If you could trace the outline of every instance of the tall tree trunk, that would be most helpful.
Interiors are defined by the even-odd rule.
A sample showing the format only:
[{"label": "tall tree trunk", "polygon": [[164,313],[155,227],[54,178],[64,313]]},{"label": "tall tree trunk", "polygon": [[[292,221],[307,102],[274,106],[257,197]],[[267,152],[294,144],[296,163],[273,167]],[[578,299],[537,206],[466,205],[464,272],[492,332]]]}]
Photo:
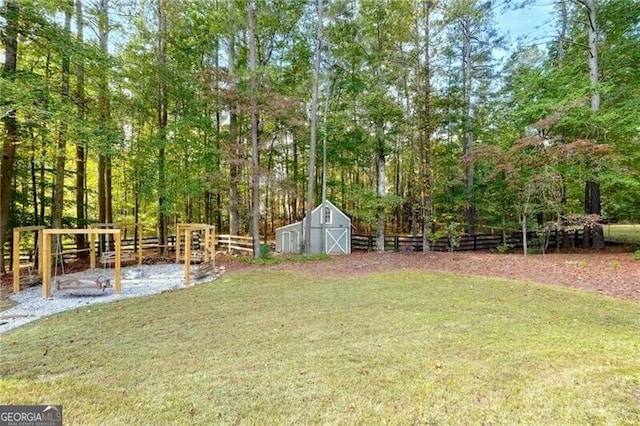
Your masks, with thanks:
[{"label": "tall tree trunk", "polygon": [[[299,138],[294,137],[292,141],[292,153],[291,174],[293,181],[293,192],[291,200],[292,223],[299,219],[298,215],[299,209],[299,187],[298,187],[300,179],[299,172],[299,148],[298,144]],[[296,250],[300,249],[298,247]]]},{"label": "tall tree trunk", "polygon": [[559,7],[560,21],[560,26],[557,43],[556,58],[558,65],[561,66],[564,60],[565,54],[566,35],[567,31],[568,23],[568,19],[567,0],[559,0],[558,3]]},{"label": "tall tree trunk", "polygon": [[[108,192],[108,161],[107,152],[108,148],[106,145],[101,147],[98,160],[98,216],[99,222],[104,223],[109,222],[110,210]],[[110,125],[110,105],[108,81],[109,81],[109,74],[107,69],[101,71],[98,84],[98,108],[99,122],[104,134],[108,135]],[[103,55],[108,56],[109,36],[109,0],[100,0],[98,6],[98,28],[99,48]],[[105,143],[108,143],[108,136],[105,139]]]},{"label": "tall tree trunk", "polygon": [[[305,252],[310,254],[312,249],[311,232],[311,212],[313,211],[314,191],[316,180],[316,152],[317,138],[318,104],[319,80],[321,58],[322,39],[323,27],[323,4],[322,0],[317,0],[316,6],[317,14],[316,37],[314,51],[314,63],[312,89],[312,99],[310,115],[310,141],[309,152],[308,173],[307,192],[305,212],[307,219],[305,223],[304,236]],[[324,250],[324,235],[320,235],[320,242],[323,252]]]},{"label": "tall tree trunk", "polygon": [[431,21],[431,13],[433,5],[430,0],[423,3],[424,9],[424,22],[425,26],[424,33],[424,75],[423,90],[424,114],[422,118],[423,122],[420,131],[420,159],[419,170],[421,186],[421,200],[420,207],[422,227],[423,251],[430,251],[431,217],[431,186],[432,182],[431,171],[431,123],[432,119],[431,114],[431,57],[430,53],[431,43],[430,33]]},{"label": "tall tree trunk", "polygon": [[472,236],[475,232],[475,201],[473,189],[474,185],[474,161],[473,144],[472,121],[472,105],[471,98],[472,90],[471,86],[472,70],[472,59],[471,32],[469,18],[464,18],[461,25],[464,39],[463,52],[464,82],[463,80],[465,110],[464,115],[464,138],[463,155],[465,186],[466,203],[464,213],[467,226],[467,233]]},{"label": "tall tree trunk", "polygon": [[[87,225],[87,218],[85,205],[86,171],[86,164],[85,141],[81,138],[76,145],[76,191],[75,195],[77,224],[81,229]],[[75,94],[79,122],[84,124],[86,105],[84,79],[84,58],[78,58],[76,74],[77,81],[76,86],[76,96]],[[82,0],[76,0],[76,37],[79,44],[84,43],[84,34],[83,9]],[[84,234],[79,234],[75,236],[76,247],[80,256],[85,257],[89,254],[84,251],[86,247],[86,239]]]},{"label": "tall tree trunk", "polygon": [[39,198],[37,173],[36,160],[36,154],[38,151],[36,140],[32,132],[31,139],[32,143],[30,157],[30,173],[31,185],[32,199],[34,219],[33,225],[40,225],[42,222],[39,213],[39,207],[40,203]]},{"label": "tall tree trunk", "polygon": [[[68,117],[61,117],[59,128],[55,165],[55,175],[53,193],[52,218],[52,228],[62,228],[63,209],[64,201],[64,185],[66,154],[67,124]],[[63,106],[69,103],[70,84],[70,60],[68,53],[64,52],[62,57],[61,72],[61,102]],[[65,16],[64,30],[70,39],[71,33],[71,11],[66,7]]]},{"label": "tall tree trunk", "polygon": [[[228,214],[229,212],[229,231],[230,235],[238,235],[240,231],[239,200],[240,195],[238,189],[241,177],[241,145],[238,139],[237,125],[238,115],[236,102],[232,101],[229,112],[229,134],[230,158],[229,162],[230,172]],[[227,54],[228,58],[228,70],[230,77],[230,81],[231,91],[236,90],[235,61],[236,59],[235,44],[236,31],[233,12],[234,2],[228,2],[229,20],[229,34]]]},{"label": "tall tree trunk", "polygon": [[[11,204],[12,192],[11,185],[13,174],[16,151],[18,143],[18,125],[13,107],[5,105],[0,112],[4,125],[4,138],[2,148],[2,157],[0,161],[0,274],[4,273],[4,244],[6,239],[11,211]],[[19,10],[16,0],[6,0],[5,4],[6,16],[4,37],[5,41],[5,60],[3,68],[3,72],[6,78],[13,80],[17,70],[18,31],[17,22]]]},{"label": "tall tree trunk", "polygon": [[384,149],[384,143],[382,139],[382,124],[377,124],[378,140],[377,165],[377,193],[380,203],[376,211],[377,221],[376,231],[377,251],[379,253],[384,253],[385,249],[385,231],[386,219],[383,205],[382,204],[383,199],[386,195],[387,180],[386,177],[386,159]]},{"label": "tall tree trunk", "polygon": [[[166,58],[165,48],[166,38],[166,27],[165,4],[164,0],[158,0],[157,8],[158,20],[158,26],[157,63],[158,67],[157,82],[157,113],[158,135],[160,146],[158,150],[158,233],[160,248],[160,253],[164,256],[168,256],[168,219],[166,211],[166,172],[165,168],[166,158],[166,152],[165,148],[166,140],[166,128],[168,123],[167,96],[165,92],[165,81],[164,77]],[[176,234],[176,244],[178,244],[178,237]]]},{"label": "tall tree trunk", "polygon": [[[384,203],[387,192],[386,159],[385,126],[383,119],[377,119],[375,124],[376,146],[376,175],[378,205],[376,209],[376,231],[377,253],[384,253],[385,249],[385,238],[386,216],[384,207]],[[381,58],[384,48],[381,33],[381,24],[379,16],[376,22],[376,34],[377,38],[376,51],[377,56]],[[380,81],[379,70],[375,68],[374,77],[376,82]],[[378,115],[383,117],[383,114]]]},{"label": "tall tree trunk", "polygon": [[[597,113],[600,109],[599,72],[598,45],[598,37],[599,31],[596,5],[594,0],[577,0],[586,8],[588,19],[588,34],[589,56],[588,64],[589,68],[589,79],[592,87],[591,98],[591,110]],[[597,169],[592,177],[587,182],[585,188],[585,214],[601,215],[601,204],[600,185]],[[604,248],[605,244],[602,226],[599,223],[594,225],[590,232],[592,235],[592,248]]]},{"label": "tall tree trunk", "polygon": [[259,150],[259,121],[257,77],[255,20],[255,5],[254,0],[249,0],[247,4],[248,11],[249,37],[249,60],[250,82],[251,126],[252,158],[251,201],[252,214],[251,215],[251,227],[253,239],[253,247],[254,257],[258,258],[260,255],[260,232],[259,228],[260,210],[260,173]]}]

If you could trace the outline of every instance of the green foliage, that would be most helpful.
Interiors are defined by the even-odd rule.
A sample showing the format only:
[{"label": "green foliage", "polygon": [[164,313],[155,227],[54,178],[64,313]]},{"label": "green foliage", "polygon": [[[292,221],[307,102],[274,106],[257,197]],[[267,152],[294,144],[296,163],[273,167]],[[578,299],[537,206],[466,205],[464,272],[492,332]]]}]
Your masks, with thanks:
[{"label": "green foliage", "polygon": [[514,247],[514,245],[512,244],[504,243],[504,242],[497,246],[496,245],[496,250],[500,253],[505,254],[511,251]]},{"label": "green foliage", "polygon": [[246,256],[240,257],[239,260],[253,265],[274,265],[286,263],[299,263],[319,261],[327,261],[331,259],[331,255],[324,253],[308,254],[304,253],[298,254],[284,254],[274,255],[269,251],[267,256],[261,256],[257,258]]},{"label": "green foliage", "polygon": [[[478,225],[515,228],[519,216],[583,212],[585,179],[598,178],[601,185],[603,215],[614,220],[636,220],[640,186],[638,143],[640,79],[636,69],[640,59],[640,6],[634,0],[599,1],[601,109],[594,114],[588,98],[593,91],[586,70],[586,24],[583,7],[571,1],[564,56],[558,59],[558,40],[546,46],[519,46],[498,70],[493,51],[502,44],[491,23],[497,10],[480,1],[423,2],[395,1],[326,2],[320,108],[320,140],[327,143],[327,192],[361,225],[376,226],[379,215],[405,233],[420,220],[413,207],[428,199],[430,215],[450,214],[455,223],[468,204],[464,172],[469,157],[463,159],[462,141],[468,131],[474,138],[474,192]],[[160,197],[169,220],[212,221],[228,227],[231,183],[236,184],[241,224],[249,223],[248,83],[245,3],[197,0],[159,3],[167,20],[163,57],[159,53],[158,9],[144,2],[114,3],[110,12],[119,32],[106,55],[96,46],[97,23],[104,19],[85,3],[85,42],[65,34],[60,22],[61,12],[72,3],[47,0],[31,0],[18,3],[19,53],[18,73],[0,76],[3,106],[16,109],[20,132],[12,197],[14,223],[49,223],[56,142],[62,122],[69,128],[66,172],[65,215],[73,225],[75,163],[70,155],[75,144],[86,148],[87,184],[86,202],[91,221],[97,216],[97,156],[106,155],[111,163],[115,221],[136,215],[153,226]],[[309,102],[315,15],[314,4],[304,0],[256,2],[259,72],[261,197],[268,227],[300,217],[308,158],[309,136],[306,106]],[[78,116],[79,98],[67,104],[60,101],[62,59],[68,55],[71,61],[71,92],[79,81],[79,64],[84,64],[86,102],[83,119]],[[230,140],[229,111],[237,113],[237,140]],[[166,105],[167,127],[159,131],[159,105]],[[464,47],[471,47],[470,76],[465,76]],[[386,179],[386,197],[375,194],[379,178]],[[465,88],[472,90],[472,117],[468,117]],[[227,64],[231,41],[237,50],[234,64]],[[379,176],[377,166],[384,156],[387,176]],[[160,170],[158,150],[166,149],[164,170]],[[100,101],[105,80],[109,92],[105,103]],[[234,166],[240,173],[231,180]],[[444,227],[441,234],[455,234]]]},{"label": "green foliage", "polygon": [[361,187],[359,188],[352,188],[347,191],[348,198],[354,202],[355,207],[348,211],[349,215],[356,219],[363,224],[372,225],[376,225],[378,214],[382,214],[387,219],[402,202],[402,198],[396,195],[388,195],[381,197],[377,194],[375,190]]},{"label": "green foliage", "polygon": [[272,256],[270,244],[261,244],[260,247],[259,259],[264,260],[268,260]]}]

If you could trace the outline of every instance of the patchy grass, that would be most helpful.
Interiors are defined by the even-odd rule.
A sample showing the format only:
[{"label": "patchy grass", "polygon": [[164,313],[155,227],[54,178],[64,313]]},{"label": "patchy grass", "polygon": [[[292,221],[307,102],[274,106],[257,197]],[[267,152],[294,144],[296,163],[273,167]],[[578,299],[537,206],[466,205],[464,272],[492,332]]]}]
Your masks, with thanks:
[{"label": "patchy grass", "polygon": [[640,424],[640,328],[638,305],[574,291],[512,281],[413,271],[392,272],[347,279],[322,279],[275,271],[239,271],[227,274],[214,283],[149,297],[87,307],[54,316],[0,335],[0,399],[6,404],[63,404],[65,424],[459,424]]},{"label": "patchy grass", "polygon": [[297,263],[317,261],[326,261],[332,259],[331,255],[324,253],[319,253],[317,254],[292,254],[270,255],[257,258],[249,256],[244,256],[237,258],[242,261],[254,265],[274,265],[282,263]]},{"label": "patchy grass", "polygon": [[629,244],[640,245],[640,225],[634,224],[609,224],[604,227],[604,235],[606,240],[620,243]]},{"label": "patchy grass", "polygon": [[4,311],[11,308],[11,307],[15,306],[15,303],[10,300],[6,299],[1,299],[0,297],[0,312]]}]

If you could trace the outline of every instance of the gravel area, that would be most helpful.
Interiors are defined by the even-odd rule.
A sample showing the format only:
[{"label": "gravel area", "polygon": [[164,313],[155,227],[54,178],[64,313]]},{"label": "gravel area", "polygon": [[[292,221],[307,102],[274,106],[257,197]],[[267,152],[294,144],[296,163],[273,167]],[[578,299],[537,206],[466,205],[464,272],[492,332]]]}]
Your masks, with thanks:
[{"label": "gravel area", "polygon": [[[410,254],[394,253],[357,253],[347,256],[336,256],[327,261],[292,263],[284,263],[273,266],[250,266],[228,257],[218,273],[247,268],[259,270],[283,270],[291,272],[328,278],[338,278],[371,273],[412,269],[443,271],[467,275],[476,275],[498,277],[571,287],[637,303],[640,302],[640,264],[629,251],[606,250],[593,252],[585,251],[542,255],[496,254],[479,252],[469,253],[414,253]],[[42,299],[40,286],[29,288],[9,297],[19,304],[8,310],[0,312],[0,333],[45,316],[95,303],[101,303],[158,293],[183,287],[183,265],[169,264],[156,264],[123,268],[122,290],[120,295],[113,294],[113,289],[107,289],[104,294],[92,290],[77,294],[70,291],[56,292],[51,299]],[[194,284],[211,281],[214,277],[209,276]],[[87,276],[87,272],[72,275]]]},{"label": "gravel area", "polygon": [[[42,287],[38,286],[25,289],[14,295],[8,297],[18,305],[0,312],[0,334],[40,318],[57,313],[97,303],[103,303],[155,294],[184,287],[183,281],[184,267],[180,264],[157,264],[134,266],[122,268],[121,293],[116,295],[113,288],[100,289],[82,289],[54,291],[52,297],[47,299],[42,298]],[[114,283],[113,270],[108,269],[96,271],[87,271],[64,275],[65,279],[78,278],[109,278]],[[211,281],[212,276],[206,276],[199,280],[192,280],[192,285]]]}]

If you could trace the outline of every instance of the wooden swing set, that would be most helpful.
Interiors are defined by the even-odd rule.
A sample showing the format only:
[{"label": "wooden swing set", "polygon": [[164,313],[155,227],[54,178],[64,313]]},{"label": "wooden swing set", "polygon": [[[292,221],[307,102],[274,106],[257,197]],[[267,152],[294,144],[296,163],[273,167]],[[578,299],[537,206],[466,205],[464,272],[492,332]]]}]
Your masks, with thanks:
[{"label": "wooden swing set", "polygon": [[[199,279],[214,272],[215,266],[215,225],[201,224],[179,223],[176,226],[176,263],[184,261],[184,285],[189,286],[192,277],[191,268],[191,262],[200,263],[194,273],[194,278]],[[192,243],[192,234],[196,232],[204,235],[204,245],[201,239],[201,250],[192,251],[191,247]],[[184,243],[184,255],[181,249]]]},{"label": "wooden swing set", "polygon": [[[106,223],[96,223],[89,225],[90,229],[121,229],[125,234],[126,239],[126,232],[129,228],[133,228],[134,240],[133,249],[127,249],[121,248],[121,254],[120,259],[121,263],[137,262],[138,265],[141,265],[143,260],[143,250],[142,239],[143,229],[141,223],[128,224]],[[106,240],[101,247],[99,261],[102,264],[112,265],[115,261],[115,251],[110,249],[109,244]]]},{"label": "wooden swing set", "polygon": [[[43,268],[42,269],[43,249],[43,234],[44,226],[28,226],[13,228],[13,247],[12,252],[13,264],[12,268],[13,274],[13,293],[19,293],[21,285],[24,281],[25,276],[21,276],[20,249],[22,236],[26,233],[35,233],[37,254],[32,264],[28,265],[28,274],[26,277],[29,285],[41,280]],[[37,274],[33,273],[37,267]]]},{"label": "wooden swing set", "polygon": [[[97,236],[104,235],[114,235],[115,263],[115,271],[114,269],[115,283],[114,290],[115,294],[120,294],[121,288],[121,229],[105,229],[92,228],[88,229],[44,229],[42,232],[43,236],[42,275],[42,298],[50,298],[52,293],[52,285],[51,274],[52,266],[51,262],[52,258],[52,237],[56,235],[56,260],[62,253],[62,249],[59,243],[59,239],[61,235],[71,234],[75,235],[80,234],[88,235],[90,242],[90,267],[93,271],[96,267],[96,254],[94,249]],[[110,287],[110,281],[98,276],[90,278],[74,278],[56,277],[56,289],[60,290],[86,288],[93,288],[102,289]]]}]

